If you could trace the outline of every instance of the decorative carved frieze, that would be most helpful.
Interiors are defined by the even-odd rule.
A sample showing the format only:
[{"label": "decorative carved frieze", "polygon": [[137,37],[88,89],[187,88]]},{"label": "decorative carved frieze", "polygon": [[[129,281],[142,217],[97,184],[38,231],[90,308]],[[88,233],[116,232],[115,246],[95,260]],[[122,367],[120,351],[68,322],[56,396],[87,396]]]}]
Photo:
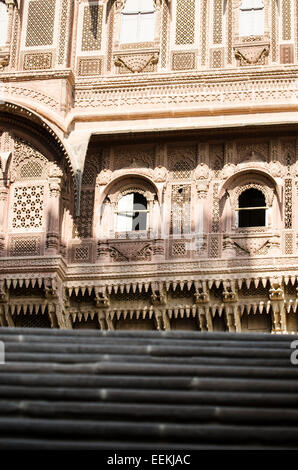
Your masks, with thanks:
[{"label": "decorative carved frieze", "polygon": [[153,252],[153,246],[152,242],[144,241],[138,241],[134,240],[132,241],[124,240],[119,242],[115,241],[103,242],[98,242],[98,249],[97,251],[100,258],[109,254],[111,261],[117,262],[140,261],[151,261]]},{"label": "decorative carved frieze", "polygon": [[133,83],[122,82],[123,87],[119,88],[119,83],[115,84],[110,77],[108,83],[95,84],[92,88],[87,89],[79,83],[76,87],[75,100],[75,106],[78,110],[83,108],[88,109],[96,108],[104,111],[113,109],[122,110],[132,109],[136,106],[142,106],[142,110],[149,109],[152,113],[152,105],[174,107],[178,104],[187,106],[192,105],[200,106],[241,104],[245,105],[249,102],[251,106],[255,104],[271,104],[273,98],[275,102],[284,103],[289,103],[296,99],[297,91],[295,74],[293,70],[287,77],[277,76],[262,71],[262,75],[257,73],[256,78],[230,75],[224,77],[218,76],[215,84],[211,76],[202,74],[198,75],[185,72],[183,80],[179,77],[175,79],[175,83],[164,83],[161,77],[156,78],[154,83],[138,83],[136,73],[136,79]]},{"label": "decorative carved frieze", "polygon": [[117,54],[114,58],[114,64],[118,69],[118,73],[127,73],[132,72],[130,73],[152,72],[156,71],[156,65],[159,60],[159,52],[150,52],[141,54],[140,53],[126,54]]},{"label": "decorative carved frieze", "polygon": [[241,45],[235,46],[234,49],[235,56],[237,60],[239,66],[259,65],[263,65],[267,64],[270,47],[269,44],[251,45],[247,46],[242,44]]}]

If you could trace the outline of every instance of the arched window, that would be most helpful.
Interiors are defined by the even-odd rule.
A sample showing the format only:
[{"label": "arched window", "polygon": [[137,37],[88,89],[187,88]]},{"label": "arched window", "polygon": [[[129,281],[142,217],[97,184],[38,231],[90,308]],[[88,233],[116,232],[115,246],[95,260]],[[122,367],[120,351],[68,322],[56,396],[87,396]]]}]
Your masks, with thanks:
[{"label": "arched window", "polygon": [[0,2],[0,47],[2,47],[6,45],[8,29],[8,13],[6,4]]},{"label": "arched window", "polygon": [[132,192],[127,194],[120,198],[118,202],[117,213],[117,232],[138,231],[145,231],[147,228],[147,216],[148,212],[147,205],[147,201],[145,197],[141,194],[137,192]]},{"label": "arched window", "polygon": [[251,188],[244,191],[239,197],[238,202],[238,206],[237,210],[239,215],[238,220],[238,227],[247,227],[266,226],[266,203],[264,194],[260,190],[253,188]]},{"label": "arched window", "polygon": [[120,43],[127,43],[150,42],[154,40],[155,16],[154,0],[127,0],[121,16],[121,32]]},{"label": "arched window", "polygon": [[239,32],[239,36],[262,36],[264,33],[264,5],[262,0],[243,0],[240,9]]}]

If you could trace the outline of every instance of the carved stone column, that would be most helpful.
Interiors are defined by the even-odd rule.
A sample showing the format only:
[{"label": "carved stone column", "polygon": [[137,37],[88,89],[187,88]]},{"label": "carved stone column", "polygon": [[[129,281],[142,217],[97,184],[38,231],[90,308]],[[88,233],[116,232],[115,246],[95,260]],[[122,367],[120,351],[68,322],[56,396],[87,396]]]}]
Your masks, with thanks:
[{"label": "carved stone column", "polygon": [[223,284],[224,288],[223,293],[223,301],[225,305],[226,322],[228,327],[229,332],[237,332],[241,331],[241,324],[239,314],[237,307],[238,296],[236,290],[236,284],[232,285],[232,283],[228,281],[224,281]]},{"label": "carved stone column", "polygon": [[106,291],[106,287],[104,286],[100,286],[95,289],[95,301],[96,307],[98,310],[98,322],[101,330],[109,330],[114,329],[113,324],[113,323],[109,318],[108,311],[109,313],[110,303],[110,299]]},{"label": "carved stone column", "polygon": [[284,293],[283,289],[281,285],[281,279],[270,279],[271,287],[269,291],[269,296],[271,303],[273,318],[272,333],[278,334],[283,333],[287,333],[286,319],[284,299]]},{"label": "carved stone column", "polygon": [[50,168],[49,177],[49,191],[50,195],[48,205],[48,220],[47,235],[46,246],[48,254],[57,254],[59,249],[59,229],[60,209],[61,187],[62,177],[63,175],[61,170],[58,167],[54,166]]},{"label": "carved stone column", "polygon": [[8,309],[8,305],[9,297],[7,288],[5,286],[5,282],[2,278],[2,280],[0,280],[0,326],[14,326],[10,314],[9,316],[7,319]]},{"label": "carved stone column", "polygon": [[69,300],[64,289],[63,288],[61,280],[56,278],[49,278],[45,280],[45,294],[48,304],[48,312],[51,323],[51,328],[72,329],[72,324],[69,316],[66,314],[67,308],[69,304]]},{"label": "carved stone column", "polygon": [[201,332],[202,331],[208,331],[208,327],[206,315],[206,308],[203,306],[199,306],[198,309],[198,324]]},{"label": "carved stone column", "polygon": [[213,325],[211,313],[209,312],[210,300],[209,290],[207,289],[207,285],[205,281],[201,283],[196,283],[196,289],[194,297],[195,304],[197,305],[198,315],[198,324],[201,331],[213,331]]},{"label": "carved stone column", "polygon": [[167,293],[165,289],[157,282],[152,282],[152,292],[151,298],[152,306],[154,310],[154,317],[156,325],[157,330],[165,330],[167,331],[171,329],[170,321],[168,315],[166,311],[167,301]]},{"label": "carved stone column", "polygon": [[7,206],[8,189],[4,186],[3,181],[4,180],[0,180],[0,256],[5,254],[5,248],[6,228]]}]

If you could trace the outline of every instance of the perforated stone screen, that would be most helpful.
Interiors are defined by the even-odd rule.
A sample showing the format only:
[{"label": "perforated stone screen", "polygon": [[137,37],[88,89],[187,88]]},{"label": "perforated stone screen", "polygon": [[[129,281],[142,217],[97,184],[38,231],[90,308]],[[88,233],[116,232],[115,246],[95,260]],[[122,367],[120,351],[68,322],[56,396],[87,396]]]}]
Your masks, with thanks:
[{"label": "perforated stone screen", "polygon": [[39,162],[35,161],[29,161],[22,166],[20,170],[20,177],[23,178],[38,178],[42,176],[43,169],[41,164]]},{"label": "perforated stone screen", "polygon": [[16,187],[14,191],[13,216],[12,223],[12,228],[19,231],[23,231],[42,228],[43,218],[43,210],[44,188],[43,186],[36,185],[32,186],[28,186]]},{"label": "perforated stone screen", "polygon": [[183,160],[176,162],[173,166],[171,174],[173,179],[189,179],[191,175],[191,169],[190,164],[186,161],[181,161]]},{"label": "perforated stone screen", "polygon": [[56,0],[31,0],[29,4],[28,11],[27,33],[26,38],[26,47],[41,46],[48,46],[53,44],[54,26],[55,14],[55,10]]},{"label": "perforated stone screen", "polygon": [[192,44],[194,43],[195,33],[195,0],[177,0],[176,21],[176,45]]},{"label": "perforated stone screen", "polygon": [[103,5],[89,5],[84,8],[83,26],[82,41],[82,51],[88,51],[99,50],[101,49],[102,31],[103,9]]},{"label": "perforated stone screen", "polygon": [[182,185],[176,185],[176,184],[172,186],[171,203],[171,233],[176,235],[190,233],[191,224],[190,219],[191,185],[184,184]]}]

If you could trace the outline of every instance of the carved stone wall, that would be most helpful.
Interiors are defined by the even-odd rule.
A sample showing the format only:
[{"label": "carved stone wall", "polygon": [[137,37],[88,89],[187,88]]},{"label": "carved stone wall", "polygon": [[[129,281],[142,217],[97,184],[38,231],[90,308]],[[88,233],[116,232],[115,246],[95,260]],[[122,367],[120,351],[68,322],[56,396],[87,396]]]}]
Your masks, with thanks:
[{"label": "carved stone wall", "polygon": [[[149,42],[122,44],[120,35],[122,10],[126,1],[82,0],[27,0],[19,10],[17,2],[8,2],[10,22],[8,43],[0,52],[0,322],[2,326],[22,325],[79,328],[123,329],[127,328],[186,329],[233,331],[297,332],[297,276],[298,220],[296,216],[298,191],[297,80],[298,35],[297,2],[289,0],[264,0],[264,35],[244,37],[239,30],[240,0],[155,0],[155,37]],[[119,199],[134,192],[146,199],[146,230],[122,230],[117,218]],[[239,227],[239,197],[248,189],[260,190],[265,200],[265,224],[253,227]]]}]

